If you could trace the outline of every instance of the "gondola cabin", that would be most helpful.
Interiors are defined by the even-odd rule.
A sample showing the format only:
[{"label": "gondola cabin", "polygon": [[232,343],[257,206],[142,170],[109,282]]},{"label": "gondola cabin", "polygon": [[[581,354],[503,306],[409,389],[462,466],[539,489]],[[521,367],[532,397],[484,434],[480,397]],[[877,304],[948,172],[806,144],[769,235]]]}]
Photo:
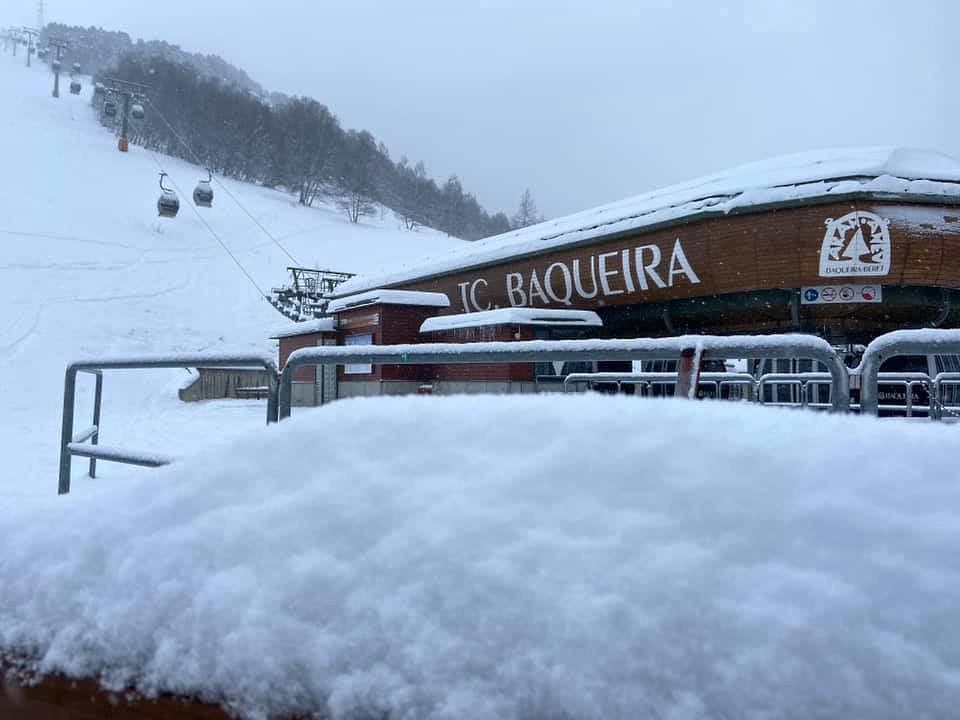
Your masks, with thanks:
[{"label": "gondola cabin", "polygon": [[106,100],[103,104],[102,112],[104,116],[111,117],[115,117],[117,113],[117,106],[115,102],[111,100]]},{"label": "gondola cabin", "polygon": [[138,103],[136,103],[131,106],[130,111],[131,116],[136,120],[140,120],[144,119],[145,115],[144,106]]},{"label": "gondola cabin", "polygon": [[157,201],[157,209],[159,217],[170,218],[175,218],[178,213],[180,205],[179,200],[175,192],[170,190],[164,190]]},{"label": "gondola cabin", "polygon": [[210,208],[212,205],[214,194],[209,180],[200,180],[193,192],[193,199],[195,204],[200,207]]},{"label": "gondola cabin", "polygon": [[173,218],[177,215],[180,205],[179,200],[175,191],[164,186],[164,178],[168,175],[164,172],[160,172],[159,183],[161,190],[161,194],[157,201],[157,209],[159,217],[169,218]]},{"label": "gondola cabin", "polygon": [[78,95],[80,94],[82,87],[81,83],[75,80],[70,83],[69,89],[71,94]]}]

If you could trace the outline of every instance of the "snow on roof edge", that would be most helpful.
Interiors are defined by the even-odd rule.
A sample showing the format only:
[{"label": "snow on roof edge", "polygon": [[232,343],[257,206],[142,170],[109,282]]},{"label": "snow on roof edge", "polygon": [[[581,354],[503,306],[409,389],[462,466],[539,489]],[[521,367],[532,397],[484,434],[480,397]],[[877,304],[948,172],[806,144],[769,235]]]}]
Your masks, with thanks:
[{"label": "snow on roof edge", "polygon": [[374,289],[368,291],[339,297],[328,304],[327,312],[334,313],[370,304],[387,304],[445,308],[450,306],[450,301],[446,294],[439,292],[428,292],[382,289]]},{"label": "snow on roof edge", "polygon": [[420,333],[497,325],[551,325],[555,326],[570,325],[589,327],[602,327],[603,323],[598,314],[592,311],[551,309],[517,308],[501,308],[492,310],[434,317],[425,319],[420,328]]},{"label": "snow on roof edge", "polygon": [[960,161],[936,151],[889,147],[870,147],[800,153],[748,164],[724,171],[471,243],[469,247],[422,258],[422,262],[393,271],[355,277],[339,286],[334,295],[357,293],[373,287],[384,287],[536,254],[605,236],[622,233],[701,214],[725,214],[739,209],[860,193],[950,197],[960,202]]},{"label": "snow on roof edge", "polygon": [[292,323],[270,334],[270,338],[275,339],[305,334],[320,332],[331,332],[335,330],[333,317],[323,317],[312,320]]}]

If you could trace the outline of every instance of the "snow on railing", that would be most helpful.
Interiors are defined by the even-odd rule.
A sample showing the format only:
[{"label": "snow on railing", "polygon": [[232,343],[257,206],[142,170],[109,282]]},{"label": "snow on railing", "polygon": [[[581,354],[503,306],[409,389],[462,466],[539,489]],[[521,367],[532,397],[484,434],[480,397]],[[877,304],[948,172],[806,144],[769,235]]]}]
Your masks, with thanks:
[{"label": "snow on railing", "polygon": [[[258,367],[268,371],[267,423],[290,416],[293,372],[299,367],[356,364],[446,364],[590,361],[677,360],[684,351],[705,359],[737,359],[806,358],[826,365],[827,373],[770,374],[757,379],[754,388],[759,391],[766,384],[799,383],[805,396],[806,384],[830,384],[830,409],[838,413],[850,410],[850,376],[861,376],[861,414],[878,415],[879,382],[908,381],[907,392],[912,393],[912,383],[924,383],[931,389],[930,418],[938,418],[942,413],[942,387],[960,385],[959,373],[942,373],[934,379],[893,378],[897,374],[878,373],[883,361],[898,355],[960,355],[960,330],[929,329],[893,332],[880,336],[868,345],[858,368],[848,369],[834,349],[825,340],[809,335],[792,334],[763,336],[683,336],[659,339],[610,339],[469,343],[465,344],[437,343],[373,346],[321,346],[298,349],[290,355],[281,374],[270,357],[261,355],[197,354],[175,354],[88,358],[69,364],[65,377],[60,460],[59,493],[70,491],[71,459],[74,455],[90,458],[90,476],[94,478],[96,459],[139,465],[158,466],[171,462],[171,458],[154,453],[99,446],[102,372],[108,370],[198,367]],[[76,377],[81,372],[97,376],[92,425],[75,435],[74,431]],[[740,374],[730,374],[730,382],[748,383]],[[909,414],[912,398],[908,398],[907,407]],[[603,381],[599,375],[591,381]]]},{"label": "snow on railing", "polygon": [[320,346],[299,349],[290,354],[281,375],[278,404],[280,420],[290,416],[293,373],[298,367],[312,365],[371,364],[449,364],[590,361],[676,360],[682,351],[693,349],[700,358],[782,358],[793,357],[817,360],[827,366],[832,378],[833,411],[846,411],[849,406],[849,375],[839,356],[825,340],[810,335],[786,334],[765,336],[682,336],[658,339],[607,339],[468,343],[464,344],[442,343],[371,346]]},{"label": "snow on railing", "polygon": [[908,355],[960,355],[960,329],[920,329],[896,331],[879,336],[867,346],[860,363],[851,373],[859,374],[861,378],[861,397],[860,408],[861,414],[877,415],[879,410],[879,388],[878,377],[880,368],[884,362],[892,357]]},{"label": "snow on railing", "polygon": [[[72,456],[89,457],[89,477],[96,477],[96,463],[97,459],[142,466],[155,467],[171,463],[171,458],[151,452],[99,446],[101,425],[100,418],[102,399],[103,370],[133,370],[196,367],[257,367],[267,371],[269,387],[266,415],[267,424],[277,420],[277,387],[279,375],[276,365],[271,357],[265,355],[212,353],[173,354],[87,358],[73,362],[67,367],[65,375],[60,452],[58,493],[63,494],[70,492]],[[82,372],[96,375],[96,382],[92,426],[80,433],[74,434],[74,417],[77,374]]]}]

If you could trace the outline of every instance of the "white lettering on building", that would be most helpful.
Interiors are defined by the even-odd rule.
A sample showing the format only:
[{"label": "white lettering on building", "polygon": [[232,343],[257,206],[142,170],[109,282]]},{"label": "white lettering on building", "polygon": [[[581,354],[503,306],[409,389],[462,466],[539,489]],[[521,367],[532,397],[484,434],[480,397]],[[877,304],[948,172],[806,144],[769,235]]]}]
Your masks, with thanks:
[{"label": "white lettering on building", "polygon": [[601,288],[604,296],[606,297],[623,294],[623,290],[616,290],[610,288],[609,279],[621,273],[614,269],[607,270],[607,258],[616,257],[620,254],[617,250],[612,252],[603,253],[598,256],[598,264]]},{"label": "white lettering on building", "polygon": [[701,282],[686,257],[678,237],[675,242],[671,257],[668,282],[669,287],[674,287],[674,275],[681,274],[685,275],[692,284],[698,284]]},{"label": "white lettering on building", "polygon": [[[647,281],[648,276],[657,288],[665,288],[666,284],[657,272],[656,269],[661,261],[662,257],[660,249],[657,245],[644,245],[635,248],[636,265],[638,274],[638,279],[640,288],[645,291],[649,289]],[[644,262],[644,255],[648,250],[651,258],[649,262]]]},{"label": "white lettering on building", "polygon": [[[545,290],[552,301],[565,305],[572,305],[573,287],[571,272],[563,262],[554,262],[547,269],[544,275],[544,282]],[[559,270],[560,279],[559,284],[556,279],[556,271]],[[561,289],[558,291],[558,285]]]},{"label": "white lettering on building", "polygon": [[596,257],[591,255],[589,259],[590,274],[592,290],[588,295],[581,282],[580,263],[581,262],[579,258],[573,260],[572,267],[572,273],[574,281],[574,287],[577,294],[580,298],[587,299],[591,299],[596,297],[598,292],[598,287],[596,277]]},{"label": "white lettering on building", "polygon": [[473,309],[477,311],[488,310],[492,308],[492,303],[488,300],[485,306],[481,306],[477,298],[477,287],[482,284],[484,288],[488,287],[488,283],[485,278],[481,278],[474,280],[470,287],[470,298]]},{"label": "white lettering on building", "polygon": [[[658,245],[650,244],[595,254],[566,261],[553,261],[543,272],[534,267],[525,272],[513,271],[505,273],[506,297],[511,307],[557,304],[567,306],[575,305],[577,300],[592,300],[599,297],[610,297],[658,289],[672,288],[684,282],[695,285],[702,283],[684,251],[681,242],[678,238],[674,241],[668,263],[664,263],[664,254]],[[457,283],[465,312],[488,310],[495,306],[485,297],[489,284],[485,278],[479,277],[473,280]]]},{"label": "white lettering on building", "polygon": [[521,273],[517,272],[510,272],[506,274],[506,290],[510,304],[515,307],[527,305],[527,297],[523,287],[523,277]]}]

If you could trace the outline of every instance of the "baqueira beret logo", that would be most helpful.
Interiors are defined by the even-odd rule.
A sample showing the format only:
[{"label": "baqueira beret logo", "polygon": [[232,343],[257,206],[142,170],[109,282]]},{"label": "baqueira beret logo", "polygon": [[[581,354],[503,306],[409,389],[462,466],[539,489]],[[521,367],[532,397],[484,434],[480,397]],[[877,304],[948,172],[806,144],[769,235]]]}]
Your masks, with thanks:
[{"label": "baqueira beret logo", "polygon": [[881,276],[889,274],[891,258],[891,246],[888,226],[889,220],[867,211],[853,211],[837,219],[829,218],[825,221],[826,229],[820,252],[820,277],[853,276]]}]

